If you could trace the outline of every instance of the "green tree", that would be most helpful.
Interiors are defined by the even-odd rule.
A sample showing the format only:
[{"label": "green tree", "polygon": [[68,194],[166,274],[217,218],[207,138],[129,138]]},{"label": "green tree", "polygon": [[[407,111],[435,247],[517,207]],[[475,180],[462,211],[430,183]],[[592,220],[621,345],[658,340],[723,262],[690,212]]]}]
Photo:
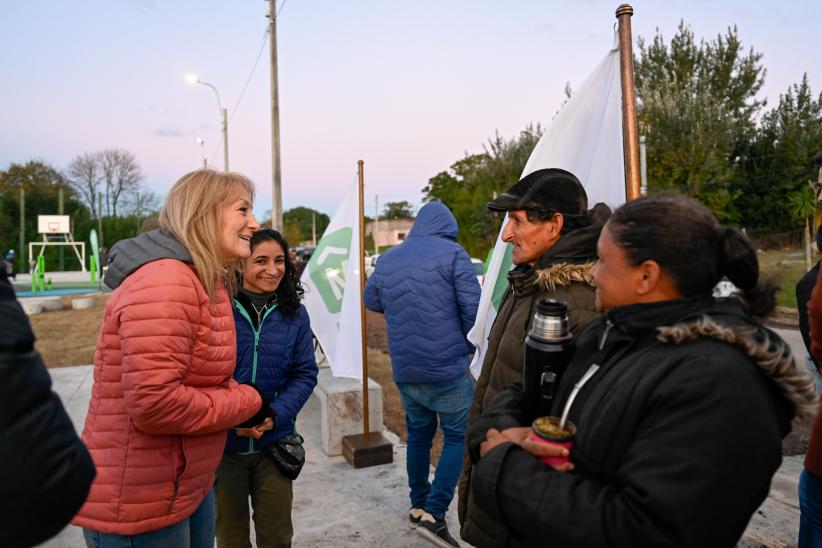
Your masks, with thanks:
[{"label": "green tree", "polygon": [[762,54],[750,49],[745,52],[735,26],[711,41],[696,41],[690,28],[682,21],[669,45],[659,32],[649,44],[639,38],[639,54],[635,64],[635,73],[640,131],[647,136],[649,190],[677,190],[701,200],[723,221],[738,222],[740,215],[733,204],[739,194],[733,183],[739,171],[736,159],[755,134],[755,116],[765,103],[755,97],[764,83],[765,71],[761,63]]},{"label": "green tree", "polygon": [[[330,222],[329,216],[313,209],[302,206],[299,206],[288,210],[283,213],[283,221],[286,233],[285,236],[290,245],[295,245],[312,237],[312,224],[316,221],[316,236],[318,241]],[[287,235],[291,229],[292,238]],[[293,228],[289,229],[290,224]],[[293,239],[295,237],[299,239]]]},{"label": "green tree", "polygon": [[805,249],[806,270],[811,269],[811,246],[810,227],[811,221],[819,207],[815,191],[811,186],[805,186],[800,189],[791,193],[788,197],[788,204],[793,217],[804,225],[803,234],[803,242]]},{"label": "green tree", "polygon": [[[41,236],[37,233],[37,216],[58,214],[59,189],[63,188],[64,198],[64,214],[70,215],[75,235],[89,225],[89,212],[76,196],[61,173],[56,169],[42,161],[32,160],[24,164],[12,164],[4,171],[0,171],[0,250],[15,249],[19,254],[20,218],[20,189],[25,190],[25,228],[24,241],[26,245],[24,256],[18,257],[18,270],[27,271],[28,242],[41,240]],[[47,261],[51,262],[60,252],[51,247],[46,253]],[[73,263],[78,268],[77,260],[69,258],[66,265]],[[73,257],[72,253],[66,253],[65,257]]]},{"label": "green tree", "polygon": [[518,180],[532,151],[542,134],[542,127],[531,124],[517,136],[511,139],[504,139],[498,133],[483,146],[483,154],[468,154],[453,164],[449,170],[441,172],[430,179],[423,191],[425,201],[439,200],[449,207],[457,220],[459,227],[458,240],[472,256],[484,258],[488,250],[493,246],[500,227],[501,217],[488,211],[486,207],[487,202]]},{"label": "green tree", "polygon": [[806,74],[800,83],[791,85],[780,97],[778,105],[764,115],[753,142],[741,151],[739,161],[741,172],[738,186],[740,191],[737,206],[747,225],[752,227],[782,230],[793,228],[799,220],[793,213],[794,207],[783,197],[804,191],[808,181],[817,179],[817,168],[814,164],[814,158],[822,148],[822,93],[814,96]]},{"label": "green tree", "polygon": [[414,219],[413,207],[411,203],[407,201],[392,201],[385,204],[383,212],[381,215],[381,219],[391,220],[402,219]]}]

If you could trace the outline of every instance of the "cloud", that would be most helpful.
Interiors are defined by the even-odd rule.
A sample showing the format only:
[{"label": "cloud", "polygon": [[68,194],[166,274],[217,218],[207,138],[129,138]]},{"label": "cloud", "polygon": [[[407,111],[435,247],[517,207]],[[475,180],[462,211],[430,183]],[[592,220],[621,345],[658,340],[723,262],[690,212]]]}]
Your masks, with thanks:
[{"label": "cloud", "polygon": [[150,131],[151,134],[156,135],[161,137],[174,138],[182,138],[188,133],[180,129],[172,128],[166,128],[158,128]]}]

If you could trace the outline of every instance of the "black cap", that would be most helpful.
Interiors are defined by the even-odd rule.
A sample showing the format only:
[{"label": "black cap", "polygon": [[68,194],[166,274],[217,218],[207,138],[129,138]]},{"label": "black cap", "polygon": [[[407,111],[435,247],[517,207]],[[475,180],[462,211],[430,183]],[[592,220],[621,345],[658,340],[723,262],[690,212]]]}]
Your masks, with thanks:
[{"label": "black cap", "polygon": [[558,168],[549,168],[535,171],[527,175],[492,201],[487,204],[489,210],[501,212],[516,210],[530,210],[550,213],[557,212],[566,215],[583,215],[587,210],[588,201],[586,191],[576,176],[569,172]]}]

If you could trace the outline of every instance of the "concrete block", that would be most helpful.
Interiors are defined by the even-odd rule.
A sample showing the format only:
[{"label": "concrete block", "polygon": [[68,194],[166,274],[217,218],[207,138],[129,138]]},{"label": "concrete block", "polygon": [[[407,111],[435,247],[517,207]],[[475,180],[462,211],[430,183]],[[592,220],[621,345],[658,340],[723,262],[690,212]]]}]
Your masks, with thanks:
[{"label": "concrete block", "polygon": [[43,312],[43,307],[39,304],[30,302],[28,299],[21,299],[20,303],[25,313],[29,315],[39,314]]},{"label": "concrete block", "polygon": [[24,300],[36,305],[40,305],[43,311],[54,311],[63,310],[63,302],[62,297],[56,296],[49,297],[30,297],[20,300]]},{"label": "concrete block", "polygon": [[[342,455],[342,438],[348,435],[361,434],[363,428],[362,381],[354,379],[333,377],[330,368],[322,368],[319,372],[317,385],[314,392],[321,404],[321,445],[327,456]],[[369,430],[379,432],[383,431],[383,417],[382,390],[379,384],[369,378]]]},{"label": "concrete block", "polygon": [[77,310],[81,310],[93,308],[95,305],[95,299],[91,298],[77,298],[72,301],[72,309]]}]

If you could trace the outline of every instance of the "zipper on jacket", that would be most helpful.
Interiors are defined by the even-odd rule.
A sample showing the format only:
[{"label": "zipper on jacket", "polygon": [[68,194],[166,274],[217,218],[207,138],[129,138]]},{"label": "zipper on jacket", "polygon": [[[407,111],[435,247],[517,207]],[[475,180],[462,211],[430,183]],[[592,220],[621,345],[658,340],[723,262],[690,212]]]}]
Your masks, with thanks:
[{"label": "zipper on jacket", "polygon": [[608,335],[610,330],[614,326],[613,322],[608,318],[606,321],[606,326],[600,339],[598,347],[599,350],[603,350]]},{"label": "zipper on jacket", "polygon": [[170,512],[174,503],[179,490],[180,482],[179,478],[174,481],[174,486],[172,495],[169,503],[168,512]]},{"label": "zipper on jacket", "polygon": [[[259,327],[255,328],[251,319],[247,312],[239,302],[235,300],[235,305],[242,315],[246,318],[254,333],[254,350],[252,364],[252,371],[251,382],[256,383],[256,376],[258,359],[259,345],[259,339],[263,324],[268,315],[277,308],[276,304],[268,308],[265,313],[259,321]],[[254,453],[254,438],[250,437],[248,453]]]}]

